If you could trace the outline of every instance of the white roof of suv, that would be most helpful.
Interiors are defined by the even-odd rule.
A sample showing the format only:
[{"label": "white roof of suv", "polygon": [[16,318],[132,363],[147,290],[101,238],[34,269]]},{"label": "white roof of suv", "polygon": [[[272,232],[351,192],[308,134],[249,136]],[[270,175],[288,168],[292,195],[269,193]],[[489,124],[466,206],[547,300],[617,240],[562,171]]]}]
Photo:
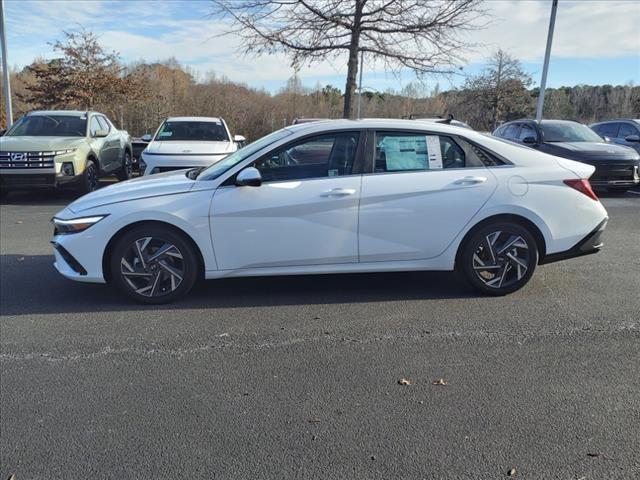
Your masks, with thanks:
[{"label": "white roof of suv", "polygon": [[170,117],[165,120],[168,121],[181,121],[208,122],[221,123],[222,119],[218,117],[197,117],[193,116],[195,117]]}]

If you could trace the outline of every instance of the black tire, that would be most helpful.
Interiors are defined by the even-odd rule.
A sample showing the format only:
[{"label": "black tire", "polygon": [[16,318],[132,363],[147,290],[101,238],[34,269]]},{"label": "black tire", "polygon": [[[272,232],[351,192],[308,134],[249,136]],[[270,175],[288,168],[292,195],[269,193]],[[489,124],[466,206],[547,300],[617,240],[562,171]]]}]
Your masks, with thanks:
[{"label": "black tire", "polygon": [[116,176],[119,181],[125,181],[131,179],[133,174],[133,167],[131,153],[126,149],[123,156],[122,164],[121,168],[116,172]]},{"label": "black tire", "polygon": [[[116,242],[109,258],[110,270],[110,281],[125,294],[137,302],[147,304],[159,304],[168,303],[186,295],[192,288],[199,276],[199,264],[197,255],[191,242],[181,233],[169,227],[165,228],[157,225],[141,225],[122,235]],[[156,259],[152,258],[167,245],[174,247]],[[143,257],[141,261],[139,253],[141,250]],[[147,238],[153,239],[145,244]],[[137,246],[142,247],[139,252]]]},{"label": "black tire", "polygon": [[488,295],[500,296],[508,294],[520,289],[529,281],[537,265],[539,256],[538,247],[534,237],[528,229],[520,224],[513,222],[495,222],[483,226],[473,232],[463,241],[457,260],[456,269],[463,275],[467,282],[477,290]]},{"label": "black tire", "polygon": [[92,160],[87,160],[82,176],[78,190],[82,194],[90,193],[98,188],[98,178],[99,172],[95,162]]}]

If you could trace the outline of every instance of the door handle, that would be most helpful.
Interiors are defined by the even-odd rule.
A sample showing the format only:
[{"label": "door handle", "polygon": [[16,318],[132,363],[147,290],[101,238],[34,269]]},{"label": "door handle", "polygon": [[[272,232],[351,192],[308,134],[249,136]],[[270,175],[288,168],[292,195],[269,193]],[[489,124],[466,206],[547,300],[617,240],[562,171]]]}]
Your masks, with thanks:
[{"label": "door handle", "polygon": [[356,191],[355,189],[341,188],[335,188],[330,190],[326,191],[321,194],[322,198],[323,197],[346,196],[354,194]]},{"label": "door handle", "polygon": [[487,177],[477,176],[467,176],[455,181],[454,184],[459,185],[467,185],[478,184],[487,182]]}]

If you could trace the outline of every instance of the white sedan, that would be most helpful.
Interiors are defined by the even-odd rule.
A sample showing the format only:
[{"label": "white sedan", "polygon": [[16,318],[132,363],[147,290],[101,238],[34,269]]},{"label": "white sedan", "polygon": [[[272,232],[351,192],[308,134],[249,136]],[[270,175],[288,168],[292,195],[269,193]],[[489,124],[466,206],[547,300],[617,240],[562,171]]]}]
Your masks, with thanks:
[{"label": "white sedan", "polygon": [[150,142],[141,154],[140,169],[144,176],[164,172],[211,165],[237,150],[239,145],[244,144],[245,138],[239,135],[231,136],[229,129],[224,119],[213,117],[173,117],[165,120],[158,129],[153,138],[146,136],[142,139]]},{"label": "white sedan", "polygon": [[552,156],[458,127],[410,121],[387,120],[337,121],[298,124],[272,133],[207,168],[144,177],[107,187],[78,199],[55,216],[54,250],[56,267],[63,276],[78,281],[111,283],[135,300],[146,303],[163,303],[185,295],[198,279],[252,276],[426,270],[459,270],[471,285],[485,294],[502,295],[518,290],[530,279],[537,265],[597,252],[608,216],[587,181],[595,167]]}]

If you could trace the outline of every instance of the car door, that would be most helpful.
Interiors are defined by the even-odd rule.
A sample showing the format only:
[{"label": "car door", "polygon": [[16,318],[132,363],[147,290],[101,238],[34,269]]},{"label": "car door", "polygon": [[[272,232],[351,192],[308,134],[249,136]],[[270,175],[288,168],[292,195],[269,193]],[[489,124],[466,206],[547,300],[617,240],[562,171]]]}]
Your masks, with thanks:
[{"label": "car door", "polygon": [[362,141],[360,131],[326,133],[291,142],[266,154],[252,164],[262,174],[262,183],[259,187],[236,186],[233,177],[216,190],[212,203],[210,224],[216,260],[221,270],[263,267],[277,267],[349,263],[358,262],[357,219],[361,185],[361,168],[356,160],[361,157]]},{"label": "car door", "polygon": [[432,258],[441,254],[487,201],[495,190],[497,182],[495,177],[474,154],[471,145],[453,136],[428,132],[406,131],[376,131],[366,153],[367,157],[372,160],[373,173],[363,175],[359,215],[359,250],[361,262],[414,260]]},{"label": "car door", "polygon": [[640,152],[640,142],[635,141],[633,142],[626,140],[629,136],[640,136],[640,129],[637,128],[630,123],[621,123],[615,142],[621,145],[633,148]]},{"label": "car door", "polygon": [[103,151],[105,157],[106,169],[112,171],[120,168],[124,151],[121,151],[120,132],[116,129],[113,126],[104,116],[98,115],[97,117],[101,127],[101,129],[107,131],[108,135],[104,139]]}]

